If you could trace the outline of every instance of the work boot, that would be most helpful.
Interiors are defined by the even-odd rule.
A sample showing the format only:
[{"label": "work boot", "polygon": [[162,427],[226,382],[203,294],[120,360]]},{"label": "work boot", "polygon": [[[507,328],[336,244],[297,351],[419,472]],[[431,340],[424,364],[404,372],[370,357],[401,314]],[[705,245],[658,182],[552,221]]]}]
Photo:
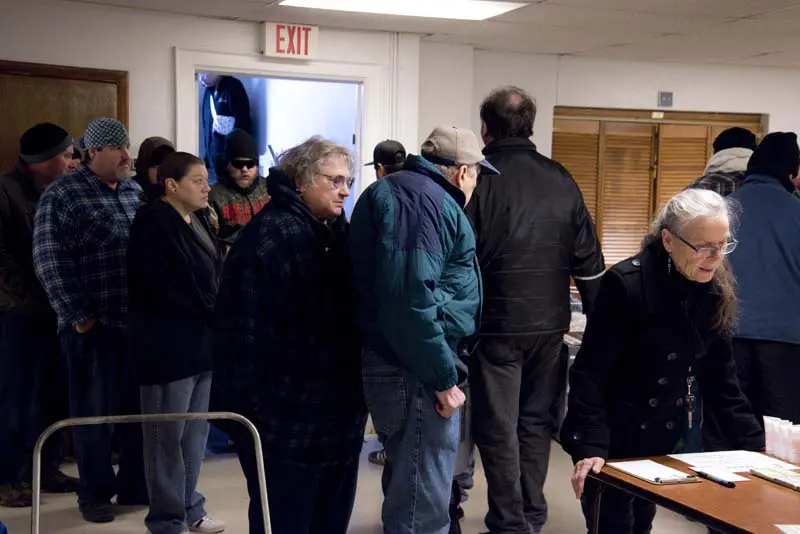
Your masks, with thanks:
[{"label": "work boot", "polygon": [[14,484],[0,485],[0,506],[14,508],[30,507],[32,504],[32,491],[30,485],[23,483],[12,483]]}]

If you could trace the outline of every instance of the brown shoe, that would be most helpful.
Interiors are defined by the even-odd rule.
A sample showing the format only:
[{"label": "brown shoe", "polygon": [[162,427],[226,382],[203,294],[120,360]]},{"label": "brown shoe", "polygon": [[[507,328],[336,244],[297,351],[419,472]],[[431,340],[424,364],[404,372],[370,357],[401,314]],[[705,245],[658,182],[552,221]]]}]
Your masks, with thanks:
[{"label": "brown shoe", "polygon": [[30,507],[32,504],[32,493],[30,485],[22,483],[14,483],[0,486],[0,506],[6,507],[17,508]]}]

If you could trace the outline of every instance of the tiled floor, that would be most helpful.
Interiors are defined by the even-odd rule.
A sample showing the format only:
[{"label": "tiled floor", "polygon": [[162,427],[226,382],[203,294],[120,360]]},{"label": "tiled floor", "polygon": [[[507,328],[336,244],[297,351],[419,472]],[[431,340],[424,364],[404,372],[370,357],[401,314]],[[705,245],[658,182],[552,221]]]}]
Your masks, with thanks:
[{"label": "tiled floor", "polygon": [[[225,457],[212,459],[206,462],[201,478],[201,487],[208,499],[209,511],[227,522],[229,534],[247,534],[247,497],[243,478],[237,460]],[[113,523],[106,525],[91,525],[82,521],[77,511],[74,496],[60,496],[44,495],[41,534],[127,534],[131,533],[142,534],[146,532],[143,522],[144,510],[127,510]],[[571,461],[555,443],[546,491],[550,508],[550,520],[544,530],[545,534],[572,534],[584,532],[583,521],[578,504],[571,491],[569,480]],[[380,469],[365,462],[366,453],[378,446],[373,440],[365,444],[356,507],[349,532],[353,534],[380,534],[380,508],[381,502]],[[475,534],[484,531],[482,519],[485,511],[486,493],[485,481],[479,467],[476,477],[476,487],[465,507],[466,515],[463,528],[465,534]],[[664,510],[660,510],[653,534],[681,533],[686,534],[705,533],[704,529]],[[30,509],[17,510],[0,508],[0,518],[7,524],[10,534],[24,534],[30,531]]]}]

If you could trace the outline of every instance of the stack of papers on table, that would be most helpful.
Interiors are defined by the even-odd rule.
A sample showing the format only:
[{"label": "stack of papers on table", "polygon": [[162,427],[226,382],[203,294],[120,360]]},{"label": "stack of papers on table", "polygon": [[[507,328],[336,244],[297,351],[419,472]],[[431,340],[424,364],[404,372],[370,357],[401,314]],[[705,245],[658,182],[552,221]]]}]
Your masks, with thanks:
[{"label": "stack of papers on table", "polygon": [[800,534],[800,525],[775,525],[779,530],[785,534]]},{"label": "stack of papers on table", "polygon": [[754,469],[783,469],[798,470],[800,467],[795,466],[759,453],[748,451],[721,451],[723,452],[679,454],[670,455],[671,458],[684,462],[696,470],[707,471],[721,470],[736,473],[748,473]]},{"label": "stack of papers on table", "polygon": [[693,482],[698,482],[696,477],[663,465],[651,460],[640,460],[638,461],[612,462],[607,464],[610,467],[622,471],[642,480],[656,484],[671,484]]}]

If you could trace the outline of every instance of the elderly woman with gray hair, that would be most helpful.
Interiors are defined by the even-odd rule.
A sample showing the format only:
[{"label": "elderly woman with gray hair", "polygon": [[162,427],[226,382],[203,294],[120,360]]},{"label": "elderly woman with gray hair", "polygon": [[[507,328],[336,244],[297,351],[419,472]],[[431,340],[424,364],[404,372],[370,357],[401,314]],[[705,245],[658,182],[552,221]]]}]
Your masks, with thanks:
[{"label": "elderly woman with gray hair", "polygon": [[[598,485],[587,475],[600,472],[607,460],[700,451],[703,412],[713,414],[732,447],[756,451],[764,449],[764,433],[738,385],[731,344],[731,335],[736,318],[737,302],[733,277],[726,257],[737,245],[731,234],[733,211],[728,201],[713,191],[688,189],[673,197],[658,215],[640,253],[606,271],[571,374],[568,413],[561,432],[562,445],[576,463],[571,483],[588,519],[599,511],[599,531],[592,534],[649,534],[656,509],[655,505],[612,488],[605,489],[597,511]],[[697,383],[703,388],[703,408],[697,403]]]},{"label": "elderly woman with gray hair", "polygon": [[[263,444],[272,529],[277,534],[346,534],[355,498],[359,456],[367,414],[361,386],[361,343],[354,322],[354,298],[347,247],[348,224],[343,207],[353,184],[353,160],[347,149],[320,138],[312,138],[282,154],[267,178],[271,202],[242,229],[228,257],[216,305],[217,327],[212,408],[237,412],[251,419],[259,429]],[[252,439],[238,427],[225,428],[234,440],[250,493],[250,534],[264,534]]]}]

